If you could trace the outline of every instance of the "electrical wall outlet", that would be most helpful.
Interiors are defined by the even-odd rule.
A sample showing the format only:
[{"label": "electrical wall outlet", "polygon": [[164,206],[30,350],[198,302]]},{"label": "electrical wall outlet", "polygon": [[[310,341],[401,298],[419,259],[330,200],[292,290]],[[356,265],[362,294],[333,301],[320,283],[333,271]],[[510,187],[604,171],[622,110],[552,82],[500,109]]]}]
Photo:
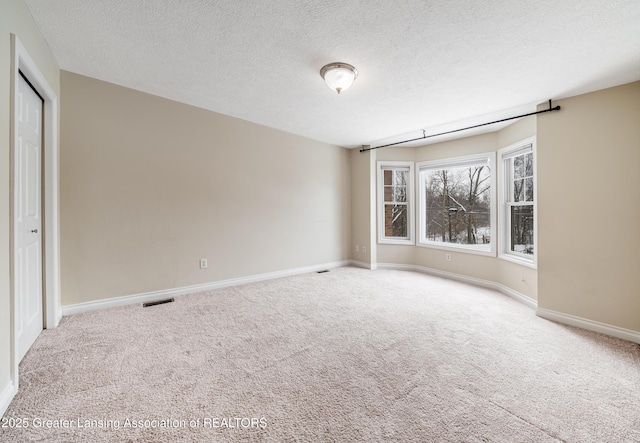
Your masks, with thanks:
[{"label": "electrical wall outlet", "polygon": [[360,250],[360,249],[359,245],[355,245],[355,252],[359,252]]},{"label": "electrical wall outlet", "polygon": [[446,261],[451,261],[452,259],[452,257],[450,253],[446,253],[445,256]]},{"label": "electrical wall outlet", "polygon": [[362,253],[365,254],[367,253],[367,248],[368,247],[364,246],[362,248]]},{"label": "electrical wall outlet", "polygon": [[207,259],[200,259],[200,269],[206,269],[208,267],[208,263]]}]

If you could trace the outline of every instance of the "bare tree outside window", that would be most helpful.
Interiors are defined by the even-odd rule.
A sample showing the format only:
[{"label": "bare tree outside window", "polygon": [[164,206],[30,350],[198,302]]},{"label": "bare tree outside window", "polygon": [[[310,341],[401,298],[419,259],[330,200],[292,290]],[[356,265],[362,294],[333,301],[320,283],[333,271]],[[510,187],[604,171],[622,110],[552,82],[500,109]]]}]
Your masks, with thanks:
[{"label": "bare tree outside window", "polygon": [[509,171],[511,190],[509,199],[511,232],[510,233],[510,251],[528,255],[533,255],[534,251],[534,189],[533,156],[533,152],[530,152],[515,156],[509,159]]},{"label": "bare tree outside window", "polygon": [[537,266],[536,247],[536,211],[535,154],[535,137],[530,137],[502,148],[498,152],[499,204],[498,208],[500,257],[504,259],[528,265]]},{"label": "bare tree outside window", "polygon": [[427,241],[472,245],[487,244],[491,242],[491,179],[491,169],[485,164],[479,164],[470,166],[426,170],[425,191],[425,237]]}]

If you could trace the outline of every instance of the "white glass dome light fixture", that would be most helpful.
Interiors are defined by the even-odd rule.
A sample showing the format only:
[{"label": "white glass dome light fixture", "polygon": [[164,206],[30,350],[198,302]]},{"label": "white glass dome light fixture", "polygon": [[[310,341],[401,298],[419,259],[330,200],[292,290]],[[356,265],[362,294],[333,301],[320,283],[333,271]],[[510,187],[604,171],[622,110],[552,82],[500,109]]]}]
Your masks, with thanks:
[{"label": "white glass dome light fixture", "polygon": [[339,94],[347,89],[351,86],[358,75],[357,69],[353,66],[349,64],[340,62],[335,62],[326,65],[320,70],[320,74],[329,88],[335,91]]}]

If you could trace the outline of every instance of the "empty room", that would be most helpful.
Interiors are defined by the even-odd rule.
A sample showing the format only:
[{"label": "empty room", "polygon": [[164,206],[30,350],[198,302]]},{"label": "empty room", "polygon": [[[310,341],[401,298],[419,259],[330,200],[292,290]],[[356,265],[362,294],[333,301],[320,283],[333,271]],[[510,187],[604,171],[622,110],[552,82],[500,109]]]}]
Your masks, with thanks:
[{"label": "empty room", "polygon": [[640,442],[640,3],[635,0],[444,1],[440,0],[367,1],[95,0],[0,0],[0,442]]}]

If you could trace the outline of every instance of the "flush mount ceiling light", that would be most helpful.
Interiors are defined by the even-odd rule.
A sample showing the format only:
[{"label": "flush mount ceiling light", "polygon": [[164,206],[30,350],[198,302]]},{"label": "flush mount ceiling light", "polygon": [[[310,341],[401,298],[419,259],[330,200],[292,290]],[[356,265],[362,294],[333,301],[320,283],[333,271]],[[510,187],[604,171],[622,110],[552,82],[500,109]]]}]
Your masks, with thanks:
[{"label": "flush mount ceiling light", "polygon": [[355,67],[349,64],[340,62],[336,62],[325,65],[320,71],[320,74],[329,88],[335,91],[339,94],[349,88],[357,77],[358,73]]}]

